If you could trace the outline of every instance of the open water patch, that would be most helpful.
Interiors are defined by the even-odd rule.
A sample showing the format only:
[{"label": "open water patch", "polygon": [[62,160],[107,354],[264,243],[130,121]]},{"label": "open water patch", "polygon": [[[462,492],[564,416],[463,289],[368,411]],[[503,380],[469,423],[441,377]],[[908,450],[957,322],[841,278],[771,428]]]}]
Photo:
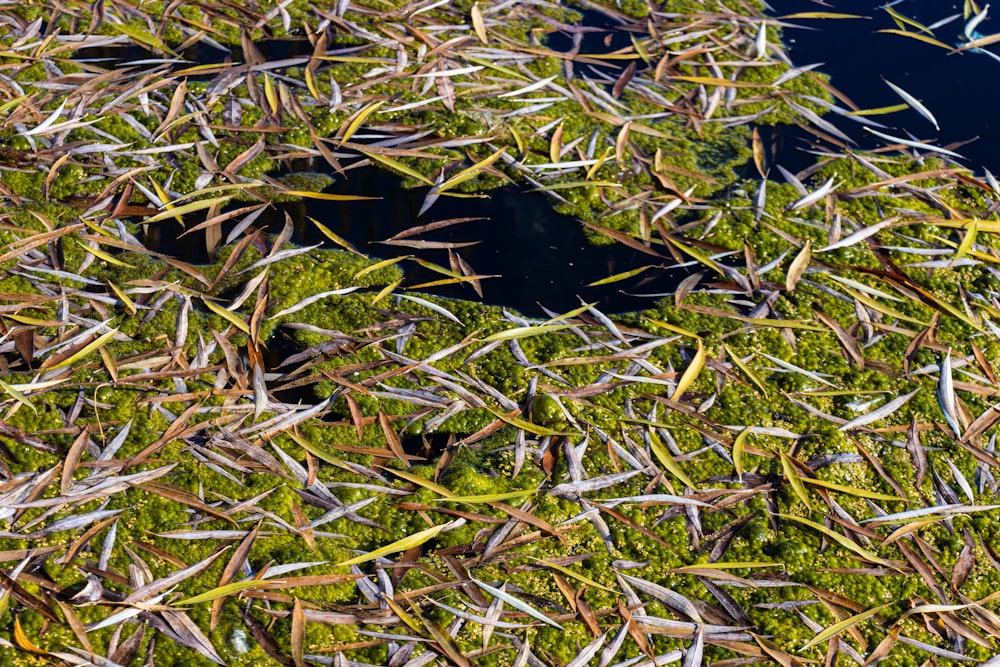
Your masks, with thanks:
[{"label": "open water patch", "polygon": [[[986,167],[996,174],[1000,169],[996,148],[1000,143],[1000,124],[995,113],[1000,96],[993,82],[1000,74],[1000,60],[988,54],[968,51],[955,53],[912,36],[880,31],[904,29],[913,35],[930,37],[955,48],[963,42],[966,22],[962,2],[923,2],[904,0],[894,3],[891,9],[931,30],[932,35],[904,23],[901,28],[879,2],[841,1],[813,5],[796,0],[770,0],[771,14],[777,17],[805,11],[835,12],[862,15],[861,19],[789,19],[784,29],[784,43],[794,64],[824,63],[815,70],[830,75],[831,85],[862,109],[874,109],[900,104],[903,100],[885,83],[886,79],[911,94],[932,112],[940,129],[912,108],[867,118],[886,125],[880,132],[954,149],[966,159],[959,162],[976,170]],[[862,129],[861,125],[829,113],[825,118],[854,139],[859,147],[867,149],[887,144]],[[977,29],[984,34],[998,32],[997,19],[988,14]]]},{"label": "open water patch", "polygon": [[[687,274],[686,268],[670,268],[670,257],[661,261],[620,244],[595,245],[587,240],[580,222],[574,217],[557,213],[544,195],[516,185],[500,187],[476,196],[441,196],[424,215],[420,216],[427,188],[405,188],[402,179],[383,170],[371,167],[349,170],[347,178],[337,178],[323,193],[374,198],[354,201],[333,201],[309,198],[272,204],[254,223],[272,233],[279,233],[288,220],[294,227],[292,243],[337,248],[312,220],[329,228],[361,252],[374,258],[413,257],[400,263],[406,275],[406,287],[442,280],[446,277],[415,260],[422,260],[450,270],[453,261],[448,254],[459,257],[476,275],[493,276],[481,280],[482,297],[467,283],[421,287],[419,291],[513,308],[527,315],[544,316],[542,307],[562,313],[579,306],[581,301],[596,302],[599,308],[613,314],[650,307],[656,299],[641,294],[670,292]],[[157,250],[197,264],[209,261],[200,237],[180,237],[162,226],[148,229],[145,241]],[[650,265],[655,266],[632,280],[591,286],[607,277]],[[432,226],[436,223],[448,223],[444,227],[408,236],[398,236],[417,227]],[[236,223],[230,221],[223,226],[224,238]]]}]

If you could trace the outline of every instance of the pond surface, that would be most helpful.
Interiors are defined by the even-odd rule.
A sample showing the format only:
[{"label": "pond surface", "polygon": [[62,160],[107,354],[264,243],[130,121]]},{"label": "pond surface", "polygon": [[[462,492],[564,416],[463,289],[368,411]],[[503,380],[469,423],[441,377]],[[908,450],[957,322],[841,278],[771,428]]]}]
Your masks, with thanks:
[{"label": "pond surface", "polygon": [[[960,163],[980,173],[983,167],[1000,173],[1000,120],[996,117],[1000,91],[994,83],[1000,75],[1000,61],[985,54],[968,52],[954,53],[911,37],[878,31],[901,29],[880,3],[842,0],[822,4],[792,0],[771,0],[773,17],[808,11],[838,12],[863,15],[863,19],[789,20],[800,28],[785,28],[784,41],[794,64],[824,63],[817,70],[831,75],[831,84],[864,110],[899,104],[902,100],[882,80],[889,80],[923,102],[939,122],[940,130],[912,109],[869,118],[889,126],[881,132],[907,138],[906,130],[919,140],[954,150],[967,158]],[[934,39],[949,45],[959,45],[965,24],[962,1],[900,0],[891,9],[932,29]],[[885,144],[863,131],[859,123],[829,115],[825,118],[853,137],[863,149]],[[985,36],[1000,31],[1000,19],[989,15],[976,29]],[[923,34],[916,27],[904,25],[909,32]],[[985,48],[1000,51],[995,45]],[[952,16],[950,21],[933,27]]]}]

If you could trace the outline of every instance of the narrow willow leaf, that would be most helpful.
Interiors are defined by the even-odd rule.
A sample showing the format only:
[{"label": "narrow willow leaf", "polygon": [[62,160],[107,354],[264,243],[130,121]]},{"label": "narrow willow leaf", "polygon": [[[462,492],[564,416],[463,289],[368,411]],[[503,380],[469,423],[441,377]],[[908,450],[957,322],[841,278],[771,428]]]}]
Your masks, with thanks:
[{"label": "narrow willow leaf", "polygon": [[893,400],[881,407],[869,413],[860,416],[842,425],[838,430],[846,431],[875,422],[892,414],[913,397],[919,390],[919,388],[909,393]]},{"label": "narrow willow leaf", "polygon": [[85,346],[74,354],[60,362],[48,368],[48,370],[53,370],[72,365],[103,346],[113,339],[118,332],[117,327],[107,332]]},{"label": "narrow willow leaf", "polygon": [[947,423],[957,437],[961,437],[957,404],[952,375],[952,365],[949,351],[943,359],[939,367],[938,402]]},{"label": "narrow willow leaf", "polygon": [[15,615],[14,620],[13,635],[14,643],[22,650],[38,655],[48,655],[49,653],[32,643],[25,633],[20,623],[19,617]]},{"label": "narrow willow leaf", "polygon": [[802,502],[808,511],[811,511],[811,506],[809,502],[808,493],[803,483],[803,481],[796,468],[794,463],[788,455],[780,451],[780,459],[784,476],[788,481],[796,495]]},{"label": "narrow willow leaf", "polygon": [[725,562],[703,563],[696,565],[684,566],[667,570],[668,573],[684,573],[699,570],[719,570],[742,569],[757,569],[775,567],[784,567],[784,563],[780,562],[762,561],[740,561],[738,562]]},{"label": "narrow willow leaf", "polygon": [[295,667],[306,667],[306,663],[304,659],[304,647],[306,627],[306,621],[301,601],[298,597],[294,598],[293,607],[291,613],[291,622],[290,639],[292,659]]},{"label": "narrow willow leaf", "polygon": [[724,344],[723,345],[728,357],[732,362],[751,383],[759,390],[765,399],[768,395],[767,389],[765,384],[749,365],[739,358],[740,357]]},{"label": "narrow willow leaf", "polygon": [[678,334],[698,340],[701,336],[687,329],[659,320],[650,320],[650,323],[656,326]]},{"label": "narrow willow leaf", "polygon": [[422,487],[426,488],[448,500],[458,497],[448,489],[432,481],[406,471],[393,468],[382,468],[386,471],[400,478]]},{"label": "narrow willow leaf", "polygon": [[532,559],[554,570],[588,585],[589,586],[604,590],[614,595],[620,595],[621,591],[610,588],[598,583],[592,579],[576,572],[567,567],[553,563],[547,560],[532,557]]},{"label": "narrow willow leaf", "polygon": [[473,4],[470,15],[472,25],[477,36],[483,44],[488,44],[488,37],[482,12],[478,2]]},{"label": "narrow willow leaf", "polygon": [[384,100],[380,100],[372,103],[358,111],[351,120],[346,122],[340,137],[341,142],[348,142],[360,128],[366,119],[375,111],[384,104]]},{"label": "narrow willow leaf", "polygon": [[268,103],[270,115],[275,115],[280,114],[281,106],[278,98],[278,94],[271,77],[264,73],[263,78],[265,97]]},{"label": "narrow willow leaf", "polygon": [[670,80],[676,80],[708,86],[738,88],[763,88],[768,87],[772,84],[766,83],[759,83],[736,81],[724,78],[701,76],[678,76],[669,76]]},{"label": "narrow willow leaf", "polygon": [[815,11],[813,12],[802,12],[790,14],[779,17],[781,20],[792,19],[866,19],[871,17],[860,15],[832,12]]},{"label": "narrow willow leaf", "polygon": [[644,272],[653,267],[653,265],[646,265],[634,269],[616,274],[593,282],[586,285],[587,287],[591,287],[614,283],[639,275]]},{"label": "narrow willow leaf", "polygon": [[811,241],[807,240],[800,251],[793,260],[786,275],[786,290],[790,292],[794,290],[796,285],[808,266],[811,259]]},{"label": "narrow willow leaf", "polygon": [[537,610],[521,600],[503,591],[478,580],[474,578],[471,578],[479,587],[513,607],[529,615],[536,619],[554,627],[565,632],[565,628]]},{"label": "narrow willow leaf", "polygon": [[506,341],[541,335],[569,328],[572,325],[564,324],[544,324],[533,326],[517,327],[498,332],[485,337],[479,340],[487,343],[499,341]]},{"label": "narrow willow leaf", "polygon": [[232,194],[227,196],[198,200],[176,207],[171,208],[144,220],[143,223],[153,223],[168,219],[177,216],[183,216],[189,213],[195,212],[226,204],[231,200]]},{"label": "narrow willow leaf", "polygon": [[846,112],[844,116],[861,116],[859,117],[884,115],[901,111],[909,108],[909,106],[904,103],[886,106],[882,107],[872,108]]},{"label": "narrow willow leaf", "polygon": [[597,305],[597,302],[583,303],[581,306],[565,313],[553,316],[543,324],[563,323],[589,310]]},{"label": "narrow willow leaf", "polygon": [[650,445],[654,453],[666,469],[683,483],[693,489],[697,488],[696,484],[690,479],[673,458],[662,443],[654,431],[650,430],[649,435]]},{"label": "narrow willow leaf", "polygon": [[890,15],[901,29],[904,29],[902,24],[910,25],[918,30],[927,34],[933,36],[933,31],[917,21],[901,14],[890,6],[893,3],[888,3],[880,8],[883,9]]},{"label": "narrow willow leaf", "polygon": [[733,443],[732,457],[734,462],[734,468],[739,480],[742,481],[742,477],[745,470],[745,446],[747,438],[751,431],[751,427],[746,427],[738,434]]},{"label": "narrow willow leaf", "polygon": [[11,385],[0,379],[0,389],[1,389],[12,397],[18,402],[27,407],[37,414],[37,410],[26,395]]},{"label": "narrow willow leaf", "polygon": [[78,239],[75,239],[80,246],[88,253],[91,254],[100,259],[114,265],[126,268],[136,268],[135,266],[122,261],[109,254]]},{"label": "narrow willow leaf", "polygon": [[903,89],[896,85],[886,79],[882,80],[913,109],[934,125],[936,130],[940,130],[937,119],[933,115],[929,109],[918,100]]},{"label": "narrow willow leaf", "polygon": [[171,606],[178,607],[193,605],[214,600],[218,598],[228,597],[236,593],[255,588],[274,586],[274,581],[254,580],[243,580],[216,587],[203,593],[175,602],[171,603]]},{"label": "narrow willow leaf", "polygon": [[390,544],[367,553],[337,564],[337,567],[349,566],[369,561],[394,553],[402,552],[421,545],[425,543],[443,531],[456,527],[465,521],[456,520],[420,531]]},{"label": "narrow willow leaf", "polygon": [[176,58],[179,57],[177,53],[170,49],[159,37],[135,23],[113,23],[109,22],[107,26],[114,30],[129,37],[140,44],[150,47],[168,54]]},{"label": "narrow willow leaf", "polygon": [[249,335],[251,334],[249,325],[240,317],[236,314],[220,305],[213,302],[210,298],[206,297],[202,301],[212,312],[218,315],[232,324],[238,329]]},{"label": "narrow willow leaf", "polygon": [[447,309],[422,298],[411,295],[401,294],[396,294],[397,298],[405,299],[413,302],[443,316],[461,326],[465,326],[463,322]]},{"label": "narrow willow leaf", "polygon": [[439,185],[432,189],[435,194],[439,194],[453,188],[462,183],[475,177],[486,168],[491,165],[505,153],[506,147],[499,149],[483,160],[453,175]]},{"label": "narrow willow leaf", "polygon": [[572,435],[580,435],[571,431],[559,431],[535,424],[488,407],[486,408],[500,419],[510,425],[532,434],[544,437],[549,436]]},{"label": "narrow willow leaf", "polygon": [[978,229],[978,219],[973,219],[966,231],[965,235],[956,252],[953,258],[953,262],[956,262],[965,256],[970,250],[975,242]]},{"label": "narrow willow leaf", "polygon": [[842,535],[820,524],[804,518],[782,514],[776,514],[778,517],[800,523],[809,527],[824,535],[859,556],[865,560],[882,565],[890,565],[889,561],[884,560],[869,550],[862,547],[853,541]]},{"label": "narrow willow leaf", "polygon": [[893,308],[889,307],[861,292],[857,292],[852,289],[845,287],[844,292],[866,306],[891,317],[925,327],[929,326],[926,322],[906,315]]},{"label": "narrow willow leaf", "polygon": [[363,276],[389,266],[393,265],[412,257],[408,255],[399,257],[383,260],[370,265],[358,271],[353,277],[355,281]]},{"label": "narrow willow leaf", "polygon": [[373,306],[393,292],[403,283],[403,279],[401,278],[387,285],[378,292],[372,299],[370,303]]},{"label": "narrow willow leaf", "polygon": [[811,640],[802,646],[800,650],[804,650],[830,638],[866,619],[880,612],[884,609],[894,604],[893,601],[865,611],[848,618],[827,628],[819,633]]},{"label": "narrow willow leaf", "polygon": [[524,498],[537,492],[532,489],[523,490],[494,494],[467,496],[452,496],[439,499],[434,499],[430,502],[451,502],[471,504],[486,504],[490,503]]},{"label": "narrow willow leaf", "polygon": [[434,186],[434,182],[426,176],[420,173],[403,163],[383,155],[367,151],[360,151],[368,158],[377,163],[416,179],[432,187]]},{"label": "narrow willow leaf", "polygon": [[299,197],[309,199],[313,199],[331,201],[350,201],[373,200],[381,199],[379,197],[356,195],[349,195],[333,193],[328,193],[305,190],[281,190],[282,195]]},{"label": "narrow willow leaf", "polygon": [[854,496],[887,501],[906,502],[902,498],[892,495],[880,493],[839,484],[820,479],[804,477],[801,480],[806,484],[823,488]]},{"label": "narrow willow leaf", "polygon": [[710,268],[721,276],[725,276],[725,272],[718,263],[694,247],[680,242],[667,235],[666,240],[677,248],[683,253],[688,255],[698,262]]},{"label": "narrow willow leaf", "polygon": [[694,357],[691,362],[685,370],[678,382],[675,390],[671,397],[672,402],[678,400],[684,393],[695,381],[703,369],[707,359],[707,354],[703,343],[699,338],[698,343],[698,348]]}]

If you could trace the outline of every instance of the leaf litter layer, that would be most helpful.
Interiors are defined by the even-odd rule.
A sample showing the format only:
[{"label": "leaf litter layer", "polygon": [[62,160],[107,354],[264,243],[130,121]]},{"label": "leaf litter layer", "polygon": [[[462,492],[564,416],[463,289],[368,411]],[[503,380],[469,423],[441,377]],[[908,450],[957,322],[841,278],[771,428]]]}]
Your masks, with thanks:
[{"label": "leaf litter layer", "polygon": [[[140,664],[530,665],[771,664],[984,661],[996,653],[995,467],[997,191],[937,147],[907,140],[874,152],[855,151],[822,111],[837,110],[823,77],[784,62],[774,21],[746,3],[673,3],[660,7],[536,3],[284,4],[3,5],[3,219],[0,225],[0,391],[0,638],[3,664],[119,665]],[[651,269],[690,264],[696,271],[647,311],[610,318],[590,304],[542,319],[411,291],[404,275],[408,254],[381,260],[357,252],[291,246],[291,224],[274,236],[254,226],[261,211],[281,199],[325,196],[323,182],[273,178],[267,174],[298,157],[322,161],[340,178],[369,163],[408,176],[428,197],[470,195],[510,180],[543,190],[606,242],[622,243],[649,256]],[[828,141],[810,169],[775,180],[738,180],[734,168],[748,160],[770,177],[768,152],[754,126],[798,121]],[[599,13],[629,36],[630,47],[611,53],[553,52],[543,38],[557,29],[579,36],[577,8]],[[214,262],[192,266],[144,245],[154,227],[204,245]],[[453,246],[437,269],[444,280],[476,285],[480,277]],[[254,43],[293,35],[308,54],[268,61]],[[200,66],[179,58],[193,49],[214,49],[220,63]],[[607,278],[641,290],[641,271]],[[335,245],[336,221],[315,221]]]}]

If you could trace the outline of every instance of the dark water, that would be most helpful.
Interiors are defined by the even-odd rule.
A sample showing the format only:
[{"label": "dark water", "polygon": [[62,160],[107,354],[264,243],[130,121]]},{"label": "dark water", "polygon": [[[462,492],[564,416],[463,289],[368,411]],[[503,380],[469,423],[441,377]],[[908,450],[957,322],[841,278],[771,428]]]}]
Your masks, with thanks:
[{"label": "dark water", "polygon": [[[940,131],[912,109],[870,118],[890,127],[880,131],[905,138],[907,130],[919,140],[945,147],[964,144],[954,150],[967,158],[960,163],[979,172],[984,167],[1000,174],[1000,88],[995,84],[1000,77],[1000,62],[986,55],[968,52],[951,54],[942,48],[902,36],[877,32],[898,27],[886,11],[877,7],[884,3],[853,0],[831,0],[822,4],[800,0],[769,0],[773,16],[809,11],[823,11],[859,14],[870,18],[862,19],[793,20],[802,29],[786,28],[783,36],[790,56],[797,66],[817,62],[825,63],[819,70],[832,76],[831,84],[864,109],[898,104],[903,101],[884,83],[883,77],[910,93],[928,107],[940,124]],[[958,18],[933,30],[935,39],[950,45],[958,44],[966,21],[961,15],[963,3],[950,0],[902,0],[893,9],[928,26],[957,13]],[[856,140],[861,148],[872,149],[885,144],[848,119],[826,116]],[[988,17],[977,29],[986,35],[1000,31],[1000,5],[996,17]],[[985,48],[1000,54],[1000,44]]]},{"label": "dark water", "polygon": [[[581,224],[572,217],[556,213],[546,196],[514,185],[500,188],[476,198],[440,197],[423,216],[418,216],[428,188],[402,189],[400,179],[379,169],[353,170],[324,191],[330,193],[375,195],[378,200],[338,202],[315,200],[280,206],[271,225],[282,224],[286,210],[297,223],[296,243],[312,245],[326,240],[306,216],[322,222],[362,251],[375,257],[415,256],[447,268],[449,261],[447,249],[417,249],[379,243],[405,230],[432,222],[466,218],[480,218],[403,239],[451,243],[476,243],[453,250],[478,274],[500,276],[482,280],[483,302],[515,308],[527,314],[541,315],[540,306],[563,312],[580,305],[580,298],[616,313],[650,306],[653,299],[632,297],[620,292],[624,286],[634,287],[639,279],[604,286],[586,287],[591,282],[644,265],[657,264],[656,259],[617,244],[599,247],[586,242]],[[649,270],[652,281],[640,289],[644,292],[666,292],[687,274],[682,271]],[[407,286],[444,277],[413,262],[404,262]],[[444,296],[479,299],[469,285],[449,285],[426,290]]]}]

